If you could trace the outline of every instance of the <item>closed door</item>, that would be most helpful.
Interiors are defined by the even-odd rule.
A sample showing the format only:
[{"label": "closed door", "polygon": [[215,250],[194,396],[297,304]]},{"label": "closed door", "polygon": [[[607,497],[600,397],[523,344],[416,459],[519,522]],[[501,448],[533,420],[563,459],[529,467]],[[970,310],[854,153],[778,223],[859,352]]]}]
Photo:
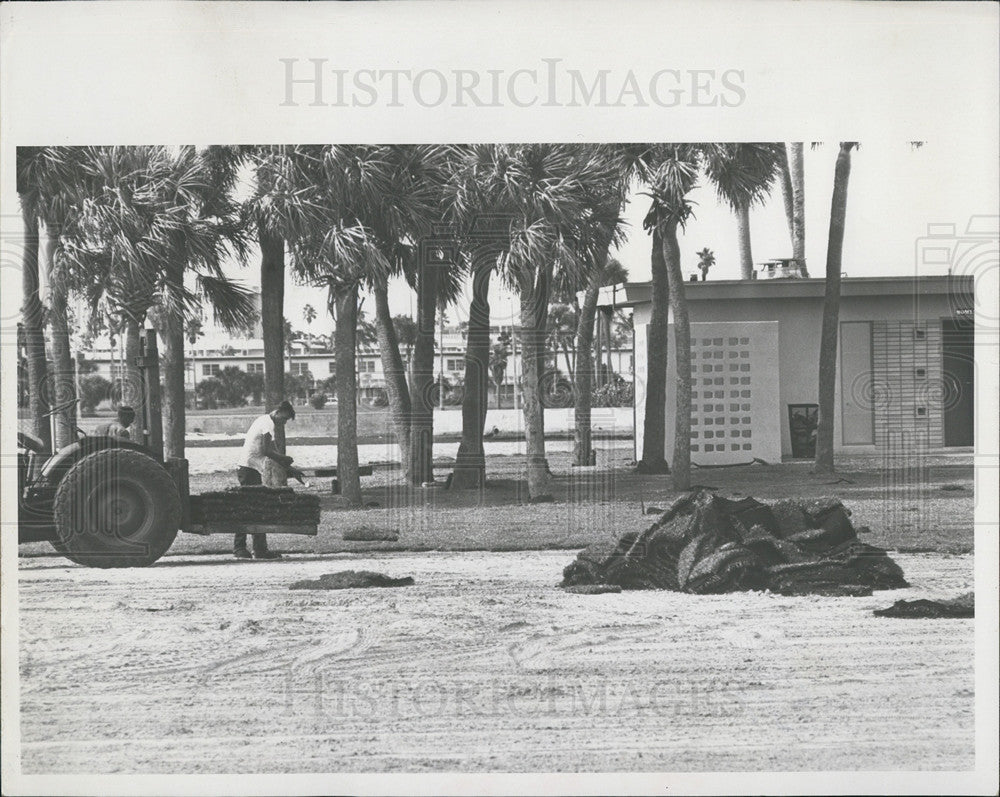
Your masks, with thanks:
[{"label": "closed door", "polygon": [[974,442],[974,327],[971,319],[944,319],[942,323],[943,343],[942,358],[944,424],[945,446],[972,446]]}]

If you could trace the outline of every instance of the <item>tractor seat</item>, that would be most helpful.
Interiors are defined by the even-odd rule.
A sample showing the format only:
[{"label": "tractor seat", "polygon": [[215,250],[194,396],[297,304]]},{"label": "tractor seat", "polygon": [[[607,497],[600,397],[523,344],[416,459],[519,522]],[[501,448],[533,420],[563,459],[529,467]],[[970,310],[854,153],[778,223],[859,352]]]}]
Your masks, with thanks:
[{"label": "tractor seat", "polygon": [[17,440],[18,446],[34,452],[38,454],[42,454],[46,452],[46,448],[43,442],[36,437],[27,433],[19,432],[17,435]]}]

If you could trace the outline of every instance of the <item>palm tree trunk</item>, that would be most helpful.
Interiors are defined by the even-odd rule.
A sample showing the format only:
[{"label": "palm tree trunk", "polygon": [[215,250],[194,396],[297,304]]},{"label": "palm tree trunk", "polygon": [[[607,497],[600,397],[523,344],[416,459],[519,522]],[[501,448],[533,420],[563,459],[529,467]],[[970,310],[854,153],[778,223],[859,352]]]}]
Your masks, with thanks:
[{"label": "palm tree trunk", "polygon": [[33,434],[45,444],[46,450],[52,451],[52,440],[50,423],[46,414],[49,409],[47,397],[48,371],[44,335],[44,313],[39,294],[39,252],[38,219],[25,206],[22,199],[22,217],[24,228],[24,245],[22,255],[23,325],[27,359],[29,406]]},{"label": "palm tree trunk", "polygon": [[[165,389],[162,398],[162,405],[164,425],[164,457],[183,459],[185,455],[186,414],[185,405],[185,373],[183,313],[179,308],[177,312],[163,314],[160,335],[163,343],[162,356]],[[183,285],[184,262],[169,264],[167,279],[178,295]]]},{"label": "palm tree trunk", "polygon": [[[261,223],[258,227],[258,237],[261,253],[261,321],[263,333],[265,378],[265,411],[271,412],[285,399],[284,370],[284,319],[283,310],[285,266],[284,259],[284,241],[281,236],[270,232]],[[275,446],[282,454],[285,450],[285,429],[275,428]]]},{"label": "palm tree trunk", "polygon": [[793,195],[793,219],[794,223],[793,236],[793,256],[797,261],[804,277],[808,277],[805,254],[804,181],[803,142],[795,142],[790,145],[789,169]]},{"label": "palm tree trunk", "polygon": [[[51,227],[45,226],[44,267],[49,277],[50,326],[52,347],[54,403],[58,405],[76,399],[74,364],[70,343],[70,333],[68,317],[68,288],[55,264],[58,236]],[[55,446],[57,450],[76,441],[76,408],[74,404],[54,415],[55,427]]]},{"label": "palm tree trunk", "polygon": [[540,294],[540,285],[533,290],[521,291],[520,308],[522,331],[522,404],[525,423],[528,491],[530,500],[536,500],[551,496],[551,477],[546,460],[540,374],[544,363],[539,361],[544,352],[544,329],[539,328],[539,306],[548,306]]},{"label": "palm tree trunk", "polygon": [[753,270],[753,261],[751,245],[749,210],[749,205],[744,203],[737,210],[738,239],[740,256],[741,280],[752,280]]},{"label": "palm tree trunk", "polygon": [[434,268],[423,267],[417,277],[417,327],[411,359],[411,382],[410,387],[411,411],[410,458],[409,476],[410,482],[415,485],[433,481],[433,397],[435,353],[434,349],[437,282],[437,273]]},{"label": "palm tree trunk", "polygon": [[665,459],[666,374],[668,345],[670,295],[669,274],[664,257],[664,244],[662,232],[654,227],[652,238],[651,270],[652,286],[651,316],[647,329],[647,376],[643,436],[643,453],[637,469],[645,473],[666,473],[670,471]]},{"label": "palm tree trunk", "polygon": [[336,292],[336,304],[337,312],[335,338],[336,382],[338,410],[337,469],[341,496],[350,505],[362,504],[357,443],[357,411],[355,399],[357,384],[355,363],[358,298],[358,287],[356,283],[348,287],[337,287]]},{"label": "palm tree trunk", "polygon": [[133,311],[133,315],[125,318],[124,353],[124,360],[122,366],[123,383],[121,405],[133,407],[139,419],[143,418],[144,400],[142,389],[142,373],[135,361],[140,355],[140,347],[142,323],[141,317],[137,311]]},{"label": "palm tree trunk", "polygon": [[[536,332],[534,339],[539,398],[541,410],[538,421],[540,426],[544,465],[547,473],[551,474],[544,450],[545,420],[545,386],[551,384],[550,390],[554,388],[554,384],[548,379],[549,369],[547,342],[547,326],[550,294],[555,265],[553,261],[539,271],[539,279],[536,291],[537,299],[535,305],[535,321],[534,328]],[[555,355],[551,366],[556,369]]]},{"label": "palm tree trunk", "polygon": [[392,320],[385,283],[380,283],[373,286],[376,308],[376,330],[385,379],[390,413],[396,433],[401,454],[401,461],[404,468],[408,468],[410,464],[410,438],[411,402],[406,379],[405,369],[399,349],[399,341]]},{"label": "palm tree trunk", "polygon": [[676,385],[674,448],[672,464],[672,485],[675,490],[686,490],[690,488],[691,382],[691,351],[690,326],[683,277],[681,271],[679,247],[676,222],[668,222],[664,225],[663,244],[663,256],[669,276],[669,296],[675,331]]},{"label": "palm tree trunk", "polygon": [[457,455],[451,486],[456,489],[482,488],[485,483],[486,466],[483,439],[483,434],[488,402],[490,330],[490,308],[488,300],[488,291],[494,261],[484,252],[476,252],[477,262],[473,277],[473,293],[469,309],[462,409],[462,436]]},{"label": "palm tree trunk", "polygon": [[[574,464],[578,466],[589,465],[592,448],[592,437],[591,416],[594,367],[593,340],[596,311],[604,265],[602,263],[590,276],[579,313],[576,335],[577,365],[574,380],[575,387],[574,428]],[[606,253],[602,260],[606,261]]]},{"label": "palm tree trunk", "polygon": [[612,348],[613,344],[612,331],[612,309],[608,308],[606,311],[602,311],[605,326],[606,356],[606,360],[607,380],[610,385],[613,381],[613,377],[614,373],[613,369]]},{"label": "palm tree trunk", "polygon": [[847,198],[853,142],[841,142],[836,164],[830,216],[823,314],[819,361],[818,396],[819,409],[814,470],[818,473],[832,473],[834,469],[833,447],[835,394],[842,254],[846,217]]},{"label": "palm tree trunk", "polygon": [[779,177],[786,219],[790,240],[794,246],[795,231],[794,208],[794,195],[789,167],[789,149],[787,144],[781,143],[782,156],[779,165]]}]

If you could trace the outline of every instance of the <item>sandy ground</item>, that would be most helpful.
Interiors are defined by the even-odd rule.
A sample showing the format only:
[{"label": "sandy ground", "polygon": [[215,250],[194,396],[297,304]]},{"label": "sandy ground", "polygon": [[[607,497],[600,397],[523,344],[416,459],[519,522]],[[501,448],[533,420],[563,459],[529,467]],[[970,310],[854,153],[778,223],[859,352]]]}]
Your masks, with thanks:
[{"label": "sandy ground", "polygon": [[[554,589],[571,551],[296,555],[276,563],[239,562],[220,556],[170,556],[148,570],[90,571],[51,557],[26,557],[20,561],[21,706],[22,768],[25,773],[190,773],[455,770],[475,771],[906,770],[962,770],[973,766],[973,620],[881,620],[870,612],[901,597],[949,596],[972,588],[972,555],[900,554],[898,559],[914,587],[867,598],[787,598],[760,593],[706,597],[660,592],[581,596]],[[368,569],[417,579],[411,588],[330,592],[288,591],[290,582],[344,569]]]}]

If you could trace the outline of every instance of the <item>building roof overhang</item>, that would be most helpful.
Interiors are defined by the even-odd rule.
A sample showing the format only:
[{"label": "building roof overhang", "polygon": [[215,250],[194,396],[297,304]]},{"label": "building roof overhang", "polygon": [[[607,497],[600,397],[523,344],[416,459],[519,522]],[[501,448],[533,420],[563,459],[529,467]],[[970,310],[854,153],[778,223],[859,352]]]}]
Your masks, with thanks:
[{"label": "building roof overhang", "polygon": [[[723,301],[822,298],[825,290],[825,278],[798,279],[724,280],[684,283],[686,298],[690,301]],[[931,295],[952,294],[971,297],[974,287],[973,275],[958,275],[909,276],[899,277],[844,277],[841,282],[841,297],[866,296]],[[651,302],[651,282],[624,283],[601,288],[598,301],[598,307],[632,307]]]}]

